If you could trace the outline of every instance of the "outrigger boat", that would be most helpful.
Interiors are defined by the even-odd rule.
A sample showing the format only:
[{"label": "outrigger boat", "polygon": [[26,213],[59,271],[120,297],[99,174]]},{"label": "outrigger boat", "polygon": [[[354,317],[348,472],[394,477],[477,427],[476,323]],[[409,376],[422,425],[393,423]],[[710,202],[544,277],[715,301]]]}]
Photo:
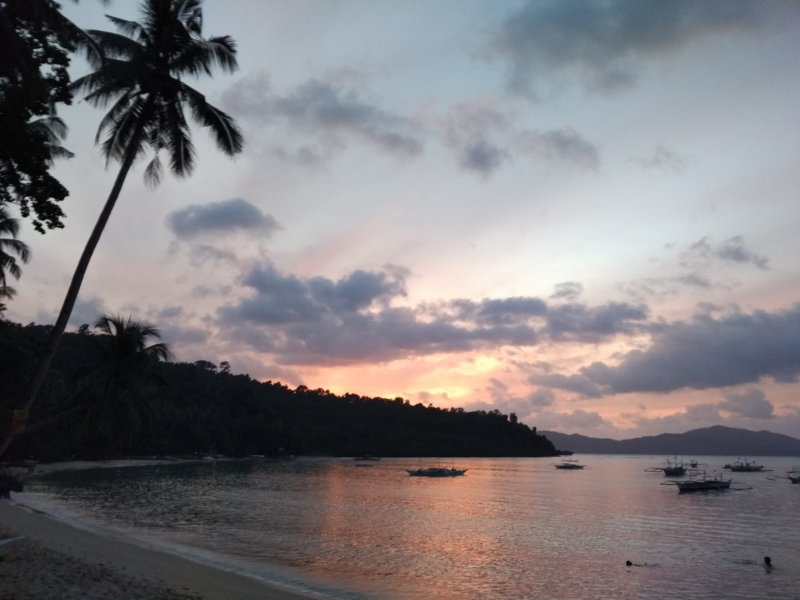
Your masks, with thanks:
[{"label": "outrigger boat", "polygon": [[701,479],[691,479],[672,482],[678,487],[679,493],[685,493],[699,491],[708,491],[729,489],[733,479],[723,479],[718,476],[713,476],[709,477],[704,475]]},{"label": "outrigger boat", "polygon": [[792,482],[790,483],[796,484],[800,483],[800,467],[796,466],[791,470],[787,472],[786,477]]},{"label": "outrigger boat", "polygon": [[571,470],[575,470],[582,469],[586,466],[581,464],[575,459],[563,459],[560,464],[554,464],[553,466],[558,469]]},{"label": "outrigger boat", "polygon": [[764,469],[764,465],[758,465],[753,462],[748,461],[740,459],[734,463],[726,465],[724,468],[728,468],[733,472],[758,472]]},{"label": "outrigger boat", "polygon": [[463,469],[439,467],[427,467],[429,468],[407,469],[407,471],[410,476],[433,477],[446,477],[463,476],[468,469]]},{"label": "outrigger boat", "polygon": [[683,476],[686,474],[686,466],[683,462],[679,462],[676,457],[673,461],[667,459],[662,467],[656,467],[648,468],[647,471],[663,471],[664,475],[668,477]]}]

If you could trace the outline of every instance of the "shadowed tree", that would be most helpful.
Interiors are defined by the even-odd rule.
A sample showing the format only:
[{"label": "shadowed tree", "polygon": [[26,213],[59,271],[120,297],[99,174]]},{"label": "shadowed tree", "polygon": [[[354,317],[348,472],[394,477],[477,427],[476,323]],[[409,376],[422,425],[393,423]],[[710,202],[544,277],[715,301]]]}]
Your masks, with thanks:
[{"label": "shadowed tree", "polygon": [[162,342],[150,343],[153,339],[160,339],[160,331],[150,322],[105,315],[96,320],[94,328],[103,335],[95,336],[102,349],[102,362],[93,368],[85,390],[89,404],[88,411],[82,422],[88,429],[86,437],[95,437],[101,450],[117,454],[125,451],[139,434],[144,424],[152,420],[155,413],[152,403],[154,396],[149,388],[156,380],[152,369],[156,362],[169,360],[170,354],[168,346]]},{"label": "shadowed tree", "polygon": [[0,56],[0,180],[0,204],[13,203],[18,204],[22,218],[30,218],[35,229],[43,234],[46,228],[62,227],[63,212],[58,204],[69,192],[50,172],[53,159],[71,155],[55,144],[65,136],[66,128],[55,116],[56,104],[71,102],[70,81],[68,70],[71,53],[80,49],[88,54],[97,51],[86,34],[61,13],[59,4],[53,0],[3,0],[0,4],[0,38],[2,45]]},{"label": "shadowed tree", "polygon": [[[231,156],[242,150],[242,135],[236,123],[230,116],[208,103],[204,95],[185,83],[182,78],[188,76],[211,75],[214,66],[230,72],[237,68],[235,44],[229,36],[203,38],[202,33],[202,10],[200,0],[146,0],[141,6],[143,19],[140,23],[108,16],[120,33],[91,30],[87,32],[102,53],[101,57],[89,56],[93,72],[72,82],[74,92],[85,92],[87,101],[98,107],[112,106],[100,122],[97,135],[108,163],[119,160],[120,168],[110,193],[80,258],[47,346],[32,379],[24,410],[30,409],[46,376],[78,296],[86,270],[120,193],[128,172],[136,159],[150,150],[155,154],[145,170],[145,181],[150,185],[157,184],[163,172],[160,153],[167,154],[171,171],[177,176],[188,176],[194,167],[194,151],[185,109],[195,122],[209,129],[219,149]],[[0,449],[1,456],[14,434],[6,437]]]},{"label": "shadowed tree", "polygon": [[21,241],[16,239],[19,228],[17,220],[9,217],[5,208],[0,204],[0,298],[10,298],[14,296],[16,290],[8,285],[7,273],[18,280],[21,274],[21,269],[17,262],[17,258],[25,264],[29,259],[30,253],[27,245]]}]

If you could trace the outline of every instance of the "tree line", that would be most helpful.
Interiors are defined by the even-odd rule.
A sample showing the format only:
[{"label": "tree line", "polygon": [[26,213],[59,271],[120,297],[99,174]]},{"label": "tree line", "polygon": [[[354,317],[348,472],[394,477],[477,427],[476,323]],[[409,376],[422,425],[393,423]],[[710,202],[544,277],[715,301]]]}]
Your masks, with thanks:
[{"label": "tree line", "polygon": [[[553,456],[557,451],[551,442],[511,414],[429,406],[399,398],[373,398],[350,393],[338,395],[324,389],[292,388],[280,382],[254,380],[248,375],[231,373],[227,362],[198,361],[191,363],[165,361],[169,354],[163,344],[145,344],[152,332],[146,323],[103,316],[93,329],[83,325],[77,333],[66,333],[40,397],[29,417],[27,430],[10,446],[6,458],[50,461],[78,458],[93,459],[126,456],[189,456],[212,453],[230,456],[264,455],[401,456]],[[8,422],[16,394],[23,394],[40,346],[46,342],[50,327],[0,321],[0,382],[3,422]]]}]

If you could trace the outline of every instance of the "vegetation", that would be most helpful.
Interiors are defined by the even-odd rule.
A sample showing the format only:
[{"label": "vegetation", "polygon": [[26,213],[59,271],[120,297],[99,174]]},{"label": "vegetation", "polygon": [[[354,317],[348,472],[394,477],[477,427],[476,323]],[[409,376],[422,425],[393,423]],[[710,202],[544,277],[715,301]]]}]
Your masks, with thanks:
[{"label": "vegetation", "polygon": [[[30,253],[28,246],[17,238],[19,225],[17,221],[9,217],[4,207],[0,204],[0,299],[13,297],[16,292],[8,283],[7,274],[17,279],[21,276],[21,269],[17,261],[28,262]],[[0,302],[0,318],[5,310],[5,305]]]},{"label": "vegetation", "polygon": [[59,145],[67,130],[55,114],[56,104],[71,102],[69,72],[70,54],[80,47],[88,50],[92,46],[81,31],[61,14],[58,3],[51,0],[4,0],[0,5],[0,37],[3,41],[3,52],[0,61],[0,185],[0,208],[5,204],[17,204],[23,217],[30,217],[35,228],[42,234],[47,229],[63,227],[62,218],[64,214],[58,203],[68,196],[68,190],[49,172],[53,159],[71,155]]},{"label": "vegetation", "polygon": [[[210,74],[215,66],[231,72],[237,68],[235,44],[229,36],[202,38],[202,10],[200,0],[146,0],[142,5],[143,23],[108,17],[121,33],[112,33],[92,30],[87,33],[98,53],[87,53],[93,72],[74,81],[69,88],[73,91],[86,93],[85,99],[95,106],[104,107],[111,103],[111,108],[99,123],[98,140],[105,135],[102,148],[108,162],[115,160],[120,162],[120,169],[103,209],[81,255],[57,319],[33,376],[23,410],[30,411],[38,395],[67,325],[92,256],[119,196],[128,173],[135,160],[149,149],[155,154],[145,171],[145,181],[152,185],[158,184],[163,170],[159,153],[167,153],[171,171],[178,176],[189,176],[194,165],[194,152],[184,111],[186,108],[196,122],[210,130],[219,149],[231,156],[242,150],[242,137],[238,127],[231,117],[207,102],[204,95],[183,82],[182,77]],[[1,456],[12,438],[6,437],[0,445]]]},{"label": "vegetation", "polygon": [[[218,366],[210,362],[180,363],[164,362],[162,350],[147,350],[148,328],[115,318],[92,334],[87,326],[65,335],[39,402],[31,414],[31,427],[9,450],[9,458],[51,460],[139,455],[189,455],[213,452],[231,456],[292,454],[353,456],[367,454],[383,456],[548,456],[556,454],[553,445],[533,429],[498,411],[468,411],[410,404],[407,400],[363,397],[355,394],[336,395],[324,389],[290,388],[278,382],[259,382],[246,375],[232,375],[226,362]],[[37,348],[46,341],[50,327],[0,322],[0,353],[7,358],[0,362],[0,388],[9,392],[1,407],[8,412],[16,394],[21,392]],[[118,358],[123,345],[128,348],[120,355],[137,358],[132,361]],[[133,345],[119,341],[132,338],[139,340]]]}]

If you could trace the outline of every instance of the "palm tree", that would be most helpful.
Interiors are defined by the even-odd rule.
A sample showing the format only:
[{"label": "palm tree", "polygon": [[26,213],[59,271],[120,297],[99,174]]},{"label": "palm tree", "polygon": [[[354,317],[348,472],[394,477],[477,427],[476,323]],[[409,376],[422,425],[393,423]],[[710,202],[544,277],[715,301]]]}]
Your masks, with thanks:
[{"label": "palm tree", "polygon": [[170,354],[168,346],[161,342],[150,344],[151,339],[160,339],[160,333],[154,325],[148,322],[115,316],[103,315],[94,324],[95,329],[104,335],[97,337],[103,351],[103,361],[93,369],[86,394],[89,399],[88,413],[84,423],[105,449],[118,453],[127,448],[140,431],[144,423],[153,419],[154,413],[153,407],[149,401],[153,396],[148,389],[148,384],[155,380],[152,368],[157,362],[169,360]]},{"label": "palm tree", "polygon": [[24,264],[29,260],[30,254],[28,246],[21,241],[16,239],[19,228],[18,221],[10,217],[4,207],[0,204],[0,298],[11,298],[16,294],[15,290],[8,285],[7,273],[19,280],[21,269],[17,262],[17,256]]},{"label": "palm tree", "polygon": [[[220,150],[231,156],[241,151],[243,142],[240,130],[232,118],[206,101],[205,96],[185,83],[183,76],[211,75],[214,66],[230,72],[238,68],[234,41],[228,36],[202,38],[202,0],[145,0],[142,4],[143,23],[108,17],[120,33],[89,30],[88,34],[102,53],[102,57],[89,56],[93,72],[74,81],[71,88],[77,92],[86,92],[85,100],[96,106],[104,107],[111,103],[111,107],[101,121],[97,133],[98,142],[105,135],[102,146],[107,162],[118,160],[120,168],[107,200],[80,258],[49,341],[31,382],[24,410],[30,409],[46,376],[74,306],[87,268],[119,195],[127,175],[136,158],[150,150],[155,154],[145,171],[145,181],[150,185],[158,184],[163,171],[159,156],[162,151],[167,154],[171,171],[178,176],[188,176],[194,167],[194,152],[184,109],[187,108],[194,121],[209,129]],[[1,456],[14,434],[6,437],[0,448]]]}]

